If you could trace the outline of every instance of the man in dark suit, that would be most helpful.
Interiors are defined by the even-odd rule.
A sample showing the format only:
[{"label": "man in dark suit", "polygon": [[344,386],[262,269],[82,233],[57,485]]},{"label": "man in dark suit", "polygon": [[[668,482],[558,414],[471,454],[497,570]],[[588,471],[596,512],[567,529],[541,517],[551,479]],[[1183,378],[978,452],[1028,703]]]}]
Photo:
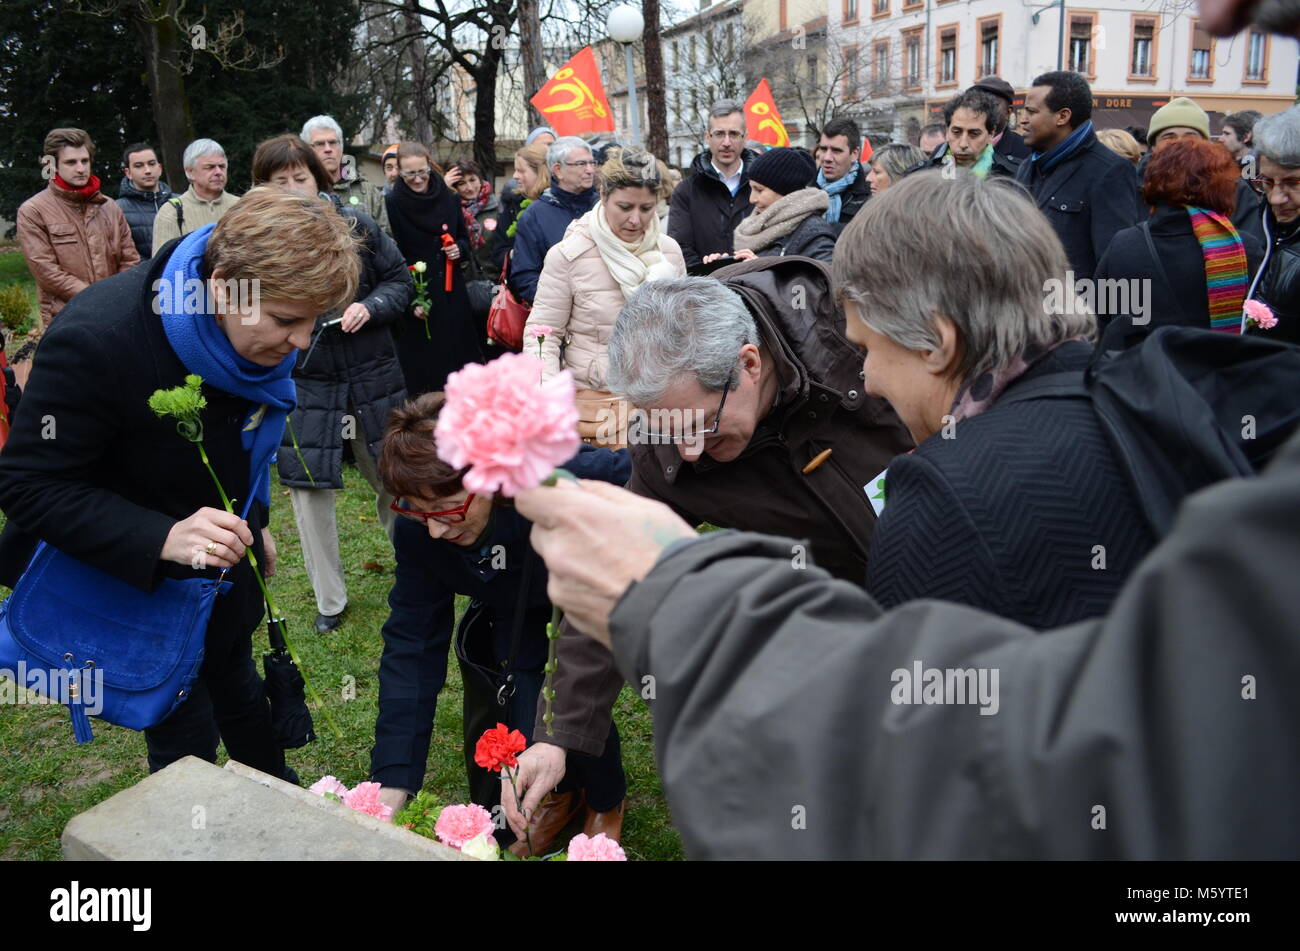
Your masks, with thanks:
[{"label": "man in dark suit", "polygon": [[1026,96],[1024,111],[1024,141],[1035,153],[1019,167],[1016,180],[1029,189],[1038,208],[1044,212],[1062,242],[1075,275],[1090,278],[1115,233],[1137,222],[1137,178],[1133,165],[1097,141],[1090,117],[1092,102],[1090,86],[1079,73],[1058,70],[1037,76]]}]

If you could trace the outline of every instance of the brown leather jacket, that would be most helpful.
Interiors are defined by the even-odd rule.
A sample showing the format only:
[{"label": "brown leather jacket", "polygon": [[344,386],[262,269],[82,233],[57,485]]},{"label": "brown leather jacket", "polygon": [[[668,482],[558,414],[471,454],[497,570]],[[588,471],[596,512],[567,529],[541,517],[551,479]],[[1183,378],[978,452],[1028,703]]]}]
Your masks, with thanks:
[{"label": "brown leather jacket", "polygon": [[48,187],[23,203],[17,215],[17,236],[29,269],[37,285],[41,317],[46,327],[71,298],[90,284],[130,268],[141,261],[120,206],[100,191],[88,199],[59,188],[51,181]]},{"label": "brown leather jacket", "polygon": [[[863,393],[861,351],[844,337],[844,314],[832,301],[828,267],[822,262],[800,257],[756,258],[713,273],[746,300],[781,382],[781,401],[759,425],[744,453],[731,463],[717,463],[706,457],[684,464],[675,445],[632,445],[633,473],[628,488],[635,493],[664,502],[689,522],[800,539],[789,554],[793,570],[815,564],[836,577],[863,587],[875,516],[866,488],[897,456],[914,448],[910,435],[887,401]],[[599,756],[607,735],[612,707],[622,683],[609,651],[563,625],[559,644],[552,742],[566,748]],[[826,449],[832,452],[809,473],[802,470]],[[545,737],[539,706],[537,738]],[[801,300],[803,307],[790,307],[791,300]]]}]

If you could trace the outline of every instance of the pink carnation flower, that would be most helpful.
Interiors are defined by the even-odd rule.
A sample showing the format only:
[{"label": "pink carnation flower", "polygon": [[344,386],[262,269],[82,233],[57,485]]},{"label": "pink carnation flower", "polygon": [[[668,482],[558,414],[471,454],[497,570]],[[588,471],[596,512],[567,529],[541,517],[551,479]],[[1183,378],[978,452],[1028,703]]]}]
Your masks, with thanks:
[{"label": "pink carnation flower", "polygon": [[590,838],[585,834],[579,834],[570,841],[567,851],[567,861],[627,861],[627,857],[619,844],[608,838],[604,833],[600,833]]},{"label": "pink carnation flower", "polygon": [[1245,303],[1244,308],[1248,323],[1253,323],[1262,329],[1271,329],[1279,322],[1267,304],[1259,300],[1252,299]]},{"label": "pink carnation flower", "polygon": [[435,433],[439,458],[455,468],[470,467],[462,480],[466,490],[480,495],[500,491],[510,497],[541,484],[559,466],[579,452],[578,419],[572,375],[566,370],[538,386],[543,364],[534,356],[508,353],[486,364],[470,364],[450,375],[445,385],[446,403],[438,418]]},{"label": "pink carnation flower", "polygon": [[332,793],[343,799],[347,795],[348,791],[347,787],[330,774],[323,777],[309,788],[309,792],[314,794],[323,796],[327,793]]},{"label": "pink carnation flower", "polygon": [[443,808],[435,824],[435,833],[440,840],[451,847],[459,849],[469,841],[481,835],[491,836],[494,829],[492,818],[489,812],[481,806],[476,804],[450,805]]},{"label": "pink carnation flower", "polygon": [[352,809],[385,821],[391,820],[393,808],[381,802],[379,796],[381,784],[373,782],[363,782],[343,796],[345,805]]},{"label": "pink carnation flower", "polygon": [[530,336],[539,339],[552,335],[555,331],[550,326],[537,324],[539,325],[529,325],[527,329]]}]

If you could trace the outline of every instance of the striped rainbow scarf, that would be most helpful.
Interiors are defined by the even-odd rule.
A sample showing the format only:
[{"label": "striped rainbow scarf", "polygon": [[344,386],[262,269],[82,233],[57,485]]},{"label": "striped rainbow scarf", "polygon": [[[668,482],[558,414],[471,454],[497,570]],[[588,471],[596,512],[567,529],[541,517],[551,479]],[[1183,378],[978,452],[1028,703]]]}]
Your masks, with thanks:
[{"label": "striped rainbow scarf", "polygon": [[1248,284],[1248,269],[1244,246],[1236,229],[1228,218],[1215,211],[1187,205],[1186,209],[1190,217],[1195,235],[1201,246],[1205,267],[1211,330],[1241,334],[1243,308]]}]

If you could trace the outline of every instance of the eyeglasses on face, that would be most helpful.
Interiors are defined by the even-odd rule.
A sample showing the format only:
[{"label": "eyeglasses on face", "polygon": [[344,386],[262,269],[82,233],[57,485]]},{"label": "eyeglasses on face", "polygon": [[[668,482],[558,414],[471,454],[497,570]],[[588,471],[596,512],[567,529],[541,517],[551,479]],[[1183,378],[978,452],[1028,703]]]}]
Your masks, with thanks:
[{"label": "eyeglasses on face", "polygon": [[586,161],[570,162],[564,162],[563,164],[568,167],[579,168],[595,168],[598,164],[593,160],[584,160]]},{"label": "eyeglasses on face", "polygon": [[722,415],[728,395],[736,382],[734,375],[727,383],[715,414],[713,425],[696,432],[683,418],[683,431],[679,433],[667,433],[648,429],[644,415],[638,414],[629,423],[630,435],[634,434],[636,439],[652,443],[680,443],[702,439],[715,435],[719,432]]},{"label": "eyeglasses on face", "polygon": [[1280,187],[1288,194],[1295,196],[1300,196],[1300,179],[1292,178],[1281,180],[1276,180],[1265,178],[1257,178],[1249,180],[1252,188],[1261,196],[1268,197],[1275,187]]},{"label": "eyeglasses on face", "polygon": [[401,177],[408,180],[412,180],[418,178],[427,178],[431,173],[431,169],[427,166],[420,169],[412,170],[404,170],[399,173]]},{"label": "eyeglasses on face", "polygon": [[466,520],[468,510],[477,495],[471,493],[461,504],[451,509],[434,512],[426,512],[410,509],[405,499],[395,499],[390,504],[390,509],[401,516],[427,524],[430,519],[446,524],[458,524]]}]

